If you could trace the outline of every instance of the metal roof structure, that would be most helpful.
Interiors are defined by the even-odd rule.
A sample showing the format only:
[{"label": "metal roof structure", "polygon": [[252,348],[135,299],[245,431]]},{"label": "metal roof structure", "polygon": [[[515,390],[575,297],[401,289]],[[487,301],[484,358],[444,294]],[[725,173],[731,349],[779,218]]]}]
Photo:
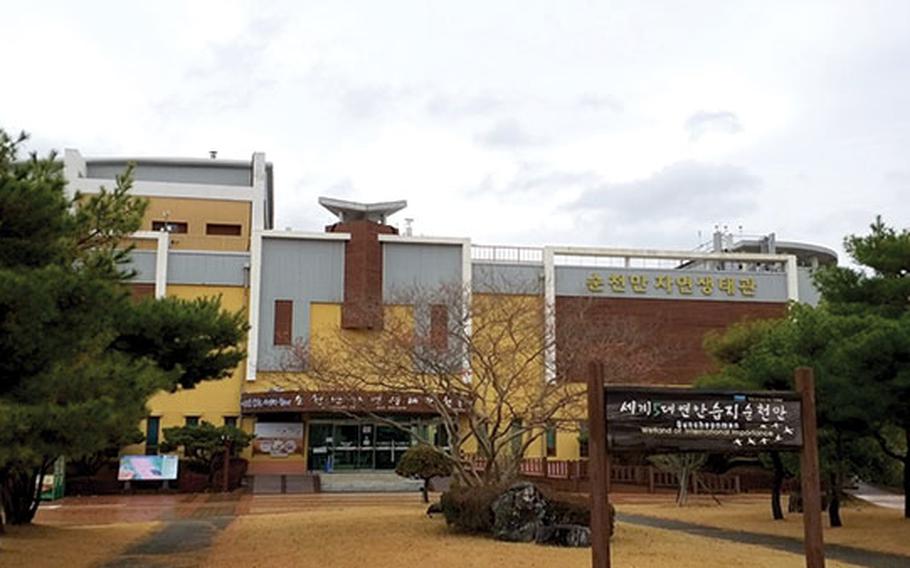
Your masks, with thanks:
[{"label": "metal roof structure", "polygon": [[341,223],[358,220],[367,220],[379,223],[385,224],[387,217],[407,207],[407,200],[402,200],[386,202],[366,203],[350,201],[326,197],[319,197],[317,202],[338,217]]}]

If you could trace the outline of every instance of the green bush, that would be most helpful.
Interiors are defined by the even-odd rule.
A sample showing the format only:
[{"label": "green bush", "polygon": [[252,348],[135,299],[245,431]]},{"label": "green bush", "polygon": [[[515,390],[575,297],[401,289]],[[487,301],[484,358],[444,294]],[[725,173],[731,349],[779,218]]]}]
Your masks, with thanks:
[{"label": "green bush", "polygon": [[502,494],[504,488],[499,486],[463,487],[454,485],[442,495],[440,503],[442,511],[448,525],[470,532],[491,533],[493,528],[494,520],[492,505],[498,496]]},{"label": "green bush", "polygon": [[452,462],[438,450],[425,444],[421,444],[410,448],[405,452],[397,465],[395,470],[397,474],[403,477],[423,479],[422,493],[424,502],[428,502],[429,480],[435,477],[444,477],[452,474]]}]

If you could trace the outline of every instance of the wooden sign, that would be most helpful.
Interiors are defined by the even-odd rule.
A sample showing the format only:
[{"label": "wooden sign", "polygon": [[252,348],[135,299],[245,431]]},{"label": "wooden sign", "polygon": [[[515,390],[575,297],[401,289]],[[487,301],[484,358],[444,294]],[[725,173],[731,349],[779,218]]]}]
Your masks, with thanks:
[{"label": "wooden sign", "polygon": [[751,453],[772,450],[798,450],[802,445],[801,406],[799,395],[793,392],[698,391],[693,389],[634,387],[624,388],[606,387],[605,402],[608,447],[611,451],[634,450],[645,451]]},{"label": "wooden sign", "polygon": [[384,391],[379,392],[315,391],[290,391],[284,392],[246,393],[241,394],[241,410],[246,413],[295,412],[370,412],[413,414],[430,414],[437,413],[438,404],[442,404],[450,411],[459,412],[466,411],[469,407],[468,401],[460,397],[445,395],[437,398],[417,393]]}]

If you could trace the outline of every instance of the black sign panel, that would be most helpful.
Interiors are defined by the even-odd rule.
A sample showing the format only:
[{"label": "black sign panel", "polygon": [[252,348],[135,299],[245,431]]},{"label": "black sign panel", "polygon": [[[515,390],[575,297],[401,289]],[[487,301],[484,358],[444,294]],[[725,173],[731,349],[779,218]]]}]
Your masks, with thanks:
[{"label": "black sign panel", "polygon": [[801,403],[799,395],[792,392],[726,392],[671,388],[606,387],[605,398],[608,448],[613,451],[628,450],[680,452],[699,451],[750,453],[771,450],[796,450],[802,446]]}]

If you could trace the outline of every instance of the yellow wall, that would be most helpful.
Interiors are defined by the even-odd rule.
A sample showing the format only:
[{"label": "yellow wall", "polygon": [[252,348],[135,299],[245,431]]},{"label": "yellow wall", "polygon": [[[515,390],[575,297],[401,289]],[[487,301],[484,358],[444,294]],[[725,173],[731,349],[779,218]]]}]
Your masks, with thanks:
[{"label": "yellow wall", "polygon": [[[205,250],[244,251],[249,250],[251,209],[251,202],[209,199],[147,197],[149,204],[140,230],[152,231],[152,221],[187,222],[189,231],[185,234],[173,234],[171,241],[171,248],[179,250]],[[206,223],[224,223],[241,225],[241,236],[206,236]],[[153,241],[136,241],[137,248],[153,249],[157,244]]]},{"label": "yellow wall", "polygon": [[[242,387],[245,382],[245,363],[241,362],[230,377],[224,379],[200,382],[194,389],[179,390],[174,393],[161,392],[152,397],[149,402],[149,415],[160,417],[159,440],[163,439],[161,434],[164,428],[184,425],[186,416],[199,416],[201,421],[206,421],[218,426],[222,425],[225,416],[240,416],[239,400]],[[167,296],[188,299],[221,295],[222,308],[234,312],[246,308],[246,289],[240,287],[212,286],[168,285]],[[124,448],[123,453],[129,454],[144,453],[144,443]],[[145,433],[146,425],[144,420],[140,426],[141,431]]]}]

